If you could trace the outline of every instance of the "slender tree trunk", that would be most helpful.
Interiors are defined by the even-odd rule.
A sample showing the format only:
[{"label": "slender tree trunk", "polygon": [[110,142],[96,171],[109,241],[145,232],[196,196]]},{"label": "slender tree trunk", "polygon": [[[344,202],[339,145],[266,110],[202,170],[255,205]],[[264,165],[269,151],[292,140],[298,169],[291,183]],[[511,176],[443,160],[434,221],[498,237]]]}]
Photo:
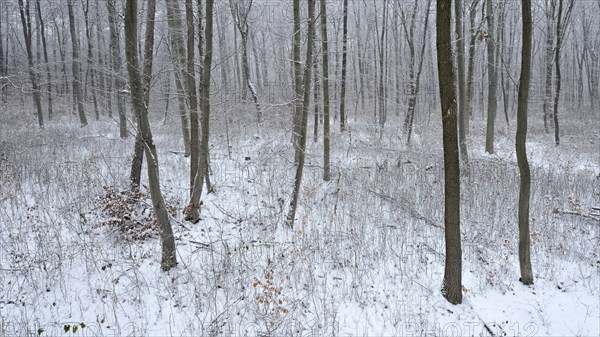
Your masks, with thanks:
[{"label": "slender tree trunk", "polygon": [[526,152],[527,122],[528,124],[528,98],[531,68],[531,47],[532,25],[531,0],[522,0],[522,40],[521,73],[519,83],[519,93],[517,115],[516,152],[520,175],[520,184],[518,214],[519,238],[519,245],[520,281],[527,286],[533,283],[533,276],[531,262],[530,242],[529,209],[531,181],[530,170]]},{"label": "slender tree trunk", "polygon": [[551,115],[550,108],[552,96],[552,84],[554,48],[554,24],[555,0],[550,1],[546,1],[546,9],[545,7],[546,15],[546,40],[545,59],[544,63],[545,67],[545,93],[543,103],[543,114],[544,128],[546,133],[549,133],[548,120]]},{"label": "slender tree trunk", "polygon": [[295,156],[294,161],[295,165],[298,165],[300,159],[299,157],[300,153],[299,149],[300,143],[300,128],[302,117],[302,79],[301,70],[302,68],[300,56],[301,51],[300,12],[300,0],[293,0],[293,70],[295,94],[293,106],[294,107],[293,118],[293,129],[292,142],[295,149]]},{"label": "slender tree trunk", "polygon": [[90,75],[90,82],[92,97],[93,104],[95,115],[96,120],[100,119],[97,96],[97,90],[95,80],[95,70],[93,66],[93,41],[92,34],[90,29],[89,20],[89,0],[85,0],[85,5],[83,11],[84,12],[85,30],[87,42],[87,69]]},{"label": "slender tree trunk", "polygon": [[194,49],[195,37],[194,20],[192,0],[186,0],[185,5],[186,13],[187,35],[187,72],[186,72],[188,99],[189,103],[190,115],[191,156],[190,167],[190,195],[193,193],[194,185],[199,163],[199,123],[198,106],[196,93],[195,62]]},{"label": "slender tree trunk", "polygon": [[179,4],[179,0],[166,0],[167,10],[167,16],[168,26],[171,48],[171,55],[175,71],[175,80],[178,97],[179,106],[185,153],[186,158],[191,155],[191,145],[192,139],[190,133],[191,132],[186,109],[186,97],[189,98],[188,94],[185,89],[187,81],[186,68],[186,48],[183,39],[183,25],[181,21],[181,16]]},{"label": "slender tree trunk", "polygon": [[296,171],[289,212],[286,219],[286,224],[292,228],[295,220],[302,179],[305,159],[307,122],[310,99],[310,89],[311,73],[312,67],[315,30],[314,14],[315,8],[315,0],[308,0],[308,33],[306,57],[306,61],[303,78],[304,86],[303,95],[302,112],[300,120],[299,133],[299,143],[296,150],[299,160],[296,166]]},{"label": "slender tree trunk", "polygon": [[[98,21],[96,24],[96,42],[98,47],[97,50],[97,58],[99,67],[98,76],[98,87],[100,94],[101,106],[102,114],[106,114],[106,111],[110,111],[112,108],[112,103],[111,96],[109,93],[108,86],[105,80],[105,58],[104,54],[105,46],[103,34],[103,27]],[[101,17],[99,0],[95,0],[96,13],[96,17]]]},{"label": "slender tree trunk", "polygon": [[75,21],[73,9],[73,4],[74,0],[67,0],[67,4],[69,16],[69,22],[72,45],[72,55],[73,87],[75,95],[75,100],[77,104],[77,110],[79,117],[81,126],[83,127],[88,125],[86,116],[83,104],[83,94],[81,86],[80,75],[79,42],[77,36],[75,25]]},{"label": "slender tree trunk", "polygon": [[121,92],[126,89],[126,84],[122,75],[122,68],[123,64],[122,60],[120,42],[120,34],[118,24],[118,13],[115,0],[106,0],[109,23],[110,37],[109,48],[112,54],[111,59],[114,81],[113,91],[115,92],[115,97],[119,117],[120,137],[123,139],[128,137],[128,132],[124,96]]},{"label": "slender tree trunk", "polygon": [[471,4],[469,11],[470,34],[467,70],[466,87],[465,110],[465,118],[464,123],[465,137],[467,137],[469,133],[469,123],[472,115],[473,97],[474,83],[473,85],[474,72],[475,44],[478,33],[475,24],[475,19],[479,0],[474,0]]},{"label": "slender tree trunk", "polygon": [[385,36],[387,31],[387,12],[388,0],[384,0],[383,3],[382,29],[381,32],[379,46],[379,71],[380,69],[379,78],[379,90],[378,97],[379,111],[379,115],[380,137],[383,135],[383,131],[387,118],[386,99],[384,83],[385,83],[385,65],[386,49],[387,45]]},{"label": "slender tree trunk", "polygon": [[323,177],[323,181],[329,181],[331,177],[330,168],[330,117],[329,82],[329,54],[327,28],[327,23],[326,0],[320,0],[321,33],[322,55],[323,101],[323,118],[324,120],[323,127],[324,132],[323,137],[323,147],[324,145],[323,156],[324,160]]},{"label": "slender tree trunk", "polygon": [[[150,84],[152,77],[153,56],[154,44],[154,37],[156,4],[156,0],[148,0],[148,7],[147,11],[145,40],[142,76],[142,88],[144,96],[144,105],[147,109],[149,106],[150,90]],[[132,191],[136,191],[139,187],[141,183],[141,171],[143,163],[144,151],[144,145],[139,123],[138,122],[136,138],[134,145],[134,155],[132,159],[130,178],[130,184]]]},{"label": "slender tree trunk", "polygon": [[160,228],[160,234],[162,249],[161,270],[167,271],[176,266],[177,262],[174,236],[165,204],[161,192],[160,185],[158,159],[156,148],[153,142],[150,124],[148,118],[148,110],[144,103],[144,97],[142,81],[139,70],[137,27],[137,0],[126,0],[125,19],[125,38],[126,42],[125,46],[128,72],[129,76],[129,86],[131,90],[132,102],[133,109],[136,115],[146,154],[149,183],[154,212],[155,212]]},{"label": "slender tree trunk", "polygon": [[558,15],[556,29],[556,39],[555,58],[554,58],[556,69],[556,90],[554,98],[553,112],[555,144],[557,147],[560,143],[560,137],[558,115],[558,109],[561,87],[561,77],[560,54],[564,32],[569,22],[571,12],[574,4],[574,0],[570,0],[566,12],[563,18],[563,0],[559,0]]},{"label": "slender tree trunk", "polygon": [[[36,0],[37,19],[40,26],[39,28],[41,35],[41,39],[44,57],[44,62],[46,70],[47,84],[48,115],[48,119],[51,120],[53,116],[53,110],[52,87],[52,78],[51,76],[49,59],[47,50],[46,35],[44,25],[44,21],[41,14],[40,0]],[[1,46],[0,47],[0,54],[2,53]],[[2,76],[3,72],[0,72],[0,76]],[[0,60],[0,63],[4,62]]]},{"label": "slender tree trunk", "polygon": [[[200,200],[203,188],[203,182],[208,174],[209,142],[210,120],[210,91],[213,45],[213,16],[214,0],[206,0],[205,55],[204,55],[200,102],[202,114],[201,125],[201,134],[200,153],[198,170],[196,175],[193,189],[189,204],[184,211],[186,220],[196,224],[200,219],[200,208],[202,204]],[[206,184],[209,185],[209,180]]]},{"label": "slender tree trunk", "polygon": [[313,141],[316,143],[318,140],[319,120],[320,122],[321,116],[319,106],[319,93],[321,89],[320,85],[318,69],[318,58],[315,54],[315,59],[313,62],[314,79],[313,84],[314,82],[314,88],[313,92],[314,96],[314,113],[313,136]]},{"label": "slender tree trunk", "polygon": [[453,304],[462,303],[462,261],[460,223],[460,178],[457,127],[457,117],[456,96],[454,88],[454,72],[452,63],[451,12],[451,0],[437,0],[436,41],[440,95],[442,108],[443,143],[444,153],[444,192],[445,196],[444,200],[445,243],[446,242],[445,268],[443,286],[443,294],[448,301]]},{"label": "slender tree trunk", "polygon": [[34,69],[33,55],[32,50],[32,39],[31,35],[32,31],[31,26],[31,20],[29,2],[25,5],[23,4],[23,0],[19,0],[18,2],[22,26],[23,34],[25,42],[27,55],[29,76],[32,84],[33,96],[33,102],[37,112],[39,129],[44,129],[44,121],[39,88],[37,75]]},{"label": "slender tree trunk", "polygon": [[347,62],[347,41],[348,29],[347,25],[348,17],[348,0],[343,0],[343,26],[342,49],[342,56],[340,94],[340,132],[344,132],[346,128],[346,113],[345,109],[346,89]]},{"label": "slender tree trunk", "polygon": [[490,154],[494,154],[494,141],[495,123],[497,107],[497,75],[495,57],[495,48],[496,40],[494,34],[494,30],[495,26],[494,21],[493,4],[493,0],[486,0],[486,11],[488,27],[487,53],[488,59],[487,65],[488,71],[488,91],[487,114],[487,121],[486,136],[485,151]]}]

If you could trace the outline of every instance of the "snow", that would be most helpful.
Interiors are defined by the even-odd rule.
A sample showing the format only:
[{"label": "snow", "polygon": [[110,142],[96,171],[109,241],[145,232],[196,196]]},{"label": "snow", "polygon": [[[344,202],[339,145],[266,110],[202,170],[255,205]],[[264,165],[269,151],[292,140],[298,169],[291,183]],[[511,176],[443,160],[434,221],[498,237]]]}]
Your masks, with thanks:
[{"label": "snow", "polygon": [[[249,105],[215,116],[211,137],[211,177],[217,193],[203,196],[202,220],[196,226],[185,222],[181,211],[188,199],[188,160],[180,154],[182,143],[178,121],[174,118],[166,125],[153,124],[165,200],[180,210],[171,220],[176,237],[178,266],[169,272],[160,272],[160,246],[157,238],[136,242],[127,241],[112,228],[92,226],[103,219],[97,201],[106,185],[126,190],[133,139],[120,140],[113,121],[98,121],[83,129],[69,116],[49,124],[44,132],[14,124],[0,132],[0,151],[7,154],[0,164],[0,336],[43,335],[120,336],[279,335],[312,336],[600,336],[600,225],[584,216],[600,204],[600,139],[596,123],[564,120],[562,146],[556,147],[551,136],[540,132],[539,121],[531,121],[528,150],[533,176],[531,218],[534,285],[524,286],[519,281],[516,211],[519,178],[514,153],[514,129],[499,124],[493,156],[483,153],[484,121],[473,121],[469,144],[474,172],[462,181],[463,304],[451,305],[440,294],[444,265],[443,217],[443,170],[440,127],[419,125],[410,148],[393,128],[402,122],[391,117],[381,140],[372,125],[350,120],[350,133],[332,135],[332,181],[322,182],[322,142],[308,142],[307,161],[295,229],[283,225],[293,181],[293,151],[289,143],[290,119],[269,109],[259,135],[253,127],[255,110]],[[238,119],[229,125],[229,142],[225,135],[225,118]]]}]

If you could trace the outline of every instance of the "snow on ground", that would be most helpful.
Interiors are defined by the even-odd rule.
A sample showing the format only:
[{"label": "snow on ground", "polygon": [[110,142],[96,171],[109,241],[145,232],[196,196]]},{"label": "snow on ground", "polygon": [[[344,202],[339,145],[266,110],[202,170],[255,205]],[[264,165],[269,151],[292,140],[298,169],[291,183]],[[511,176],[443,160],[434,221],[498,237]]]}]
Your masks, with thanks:
[{"label": "snow on ground", "polygon": [[[100,200],[107,187],[126,190],[132,139],[120,141],[113,122],[97,122],[81,130],[68,115],[39,132],[6,112],[0,136],[0,336],[199,336],[266,336],[600,336],[600,227],[591,207],[600,207],[600,161],[598,121],[564,121],[562,143],[557,148],[535,119],[531,123],[528,146],[532,168],[532,255],[535,285],[523,286],[518,280],[516,207],[519,181],[514,153],[514,128],[497,121],[496,155],[483,154],[484,124],[475,120],[470,133],[471,174],[463,179],[462,191],[463,271],[464,303],[450,306],[440,294],[444,262],[443,221],[443,170],[439,121],[418,124],[412,147],[405,147],[404,138],[394,127],[401,122],[392,117],[382,138],[369,123],[351,120],[350,131],[343,135],[334,131],[332,142],[332,181],[321,181],[322,143],[310,141],[297,221],[293,231],[283,224],[294,178],[288,112],[270,108],[261,129],[239,107],[233,106],[216,115],[212,129],[211,164],[215,193],[203,197],[202,221],[195,225],[184,222],[181,212],[188,198],[188,159],[181,156],[180,129],[175,118],[153,125],[159,154],[162,188],[167,202],[180,210],[171,218],[176,237],[179,266],[168,273],[160,272],[159,240],[129,241],[113,228],[97,227],[104,219]],[[139,203],[140,214],[150,215],[146,198]]]}]

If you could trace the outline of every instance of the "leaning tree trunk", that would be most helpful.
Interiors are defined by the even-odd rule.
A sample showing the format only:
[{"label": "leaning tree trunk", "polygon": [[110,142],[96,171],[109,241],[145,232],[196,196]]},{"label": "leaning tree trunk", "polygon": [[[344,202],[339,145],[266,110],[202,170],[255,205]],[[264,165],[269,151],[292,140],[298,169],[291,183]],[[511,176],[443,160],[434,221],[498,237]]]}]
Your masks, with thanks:
[{"label": "leaning tree trunk", "polygon": [[310,99],[310,94],[311,72],[312,68],[315,28],[314,16],[315,6],[315,0],[308,0],[308,33],[306,57],[303,79],[304,85],[302,108],[302,113],[300,118],[298,147],[296,149],[296,156],[298,160],[291,199],[289,212],[286,219],[286,224],[291,228],[293,228],[296,214],[301,185],[305,159],[307,122]]},{"label": "leaning tree trunk", "polygon": [[442,110],[443,144],[444,152],[444,189],[445,199],[444,204],[445,240],[446,244],[445,267],[443,286],[443,294],[448,301],[453,304],[462,303],[462,259],[460,229],[460,181],[457,124],[457,113],[454,74],[452,58],[451,19],[451,1],[437,0],[436,39],[439,84]]},{"label": "leaning tree trunk", "polygon": [[516,152],[520,175],[520,184],[518,214],[519,238],[519,255],[520,271],[521,275],[520,280],[523,284],[528,285],[533,284],[533,278],[531,262],[529,216],[529,211],[531,180],[530,170],[526,152],[527,122],[528,124],[528,98],[531,68],[531,49],[532,25],[531,0],[522,0],[522,42],[521,65],[521,73],[519,82],[517,116]]},{"label": "leaning tree trunk", "polygon": [[186,216],[186,220],[196,224],[200,219],[201,196],[203,188],[203,182],[208,173],[209,142],[210,120],[210,91],[213,45],[213,16],[214,0],[206,0],[206,5],[205,50],[201,88],[201,95],[200,100],[202,116],[201,123],[201,137],[199,163],[190,201],[184,212]]},{"label": "leaning tree trunk", "polygon": [[87,120],[83,104],[83,94],[81,86],[80,75],[79,42],[77,36],[75,25],[75,21],[73,9],[73,0],[67,0],[68,13],[69,19],[69,23],[72,45],[72,58],[73,86],[75,97],[76,104],[81,126],[87,126]]},{"label": "leaning tree trunk", "polygon": [[26,46],[29,76],[32,84],[34,104],[37,112],[39,128],[44,129],[44,120],[40,97],[40,93],[37,75],[34,69],[31,36],[31,20],[29,6],[29,2],[25,5],[23,4],[23,0],[18,0],[19,8],[22,25],[22,28]]},{"label": "leaning tree trunk", "polygon": [[138,123],[145,149],[148,171],[149,184],[153,206],[160,228],[160,235],[162,247],[162,252],[161,267],[163,271],[167,271],[176,266],[177,262],[174,236],[165,204],[162,195],[160,187],[158,159],[156,148],[153,142],[150,124],[148,118],[148,108],[144,103],[144,97],[142,81],[139,70],[137,27],[137,0],[127,0],[125,12],[125,46],[129,83],[132,99],[132,104]]}]

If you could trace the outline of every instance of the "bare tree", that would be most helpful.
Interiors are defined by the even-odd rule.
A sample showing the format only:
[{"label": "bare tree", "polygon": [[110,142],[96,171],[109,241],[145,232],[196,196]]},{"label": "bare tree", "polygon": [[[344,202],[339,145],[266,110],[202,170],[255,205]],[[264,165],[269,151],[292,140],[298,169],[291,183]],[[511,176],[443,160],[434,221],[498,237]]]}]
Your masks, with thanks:
[{"label": "bare tree", "polygon": [[451,17],[451,0],[437,0],[436,42],[439,84],[441,103],[441,109],[443,132],[444,164],[444,202],[445,240],[446,244],[445,267],[443,287],[444,296],[451,304],[458,304],[462,302],[462,259],[460,229],[460,181],[457,124],[457,117],[456,96],[454,87],[455,79],[452,60]]},{"label": "bare tree", "polygon": [[291,199],[289,212],[286,219],[286,223],[289,227],[293,227],[295,219],[300,191],[303,173],[305,159],[306,141],[307,122],[310,99],[310,92],[311,74],[313,58],[313,53],[315,29],[315,20],[314,16],[315,6],[315,0],[308,0],[308,35],[306,57],[303,79],[303,92],[302,113],[300,119],[300,123],[298,131],[299,135],[298,145],[296,148],[296,156],[298,160]]},{"label": "bare tree", "polygon": [[40,128],[44,128],[44,120],[40,97],[40,93],[37,74],[34,69],[31,33],[32,35],[30,10],[29,1],[24,6],[23,0],[19,0],[19,10],[21,19],[23,34],[25,42],[28,62],[28,71],[32,86],[33,92],[33,101],[36,108],[38,120],[38,124]]},{"label": "bare tree", "polygon": [[210,91],[213,45],[213,18],[214,0],[206,0],[206,15],[205,38],[205,53],[203,63],[203,69],[200,100],[202,116],[201,123],[201,137],[199,163],[189,204],[186,208],[184,212],[188,221],[195,223],[199,221],[201,201],[200,200],[203,188],[203,182],[208,173],[209,142],[210,122]]},{"label": "bare tree", "polygon": [[[229,0],[230,7],[234,21],[241,37],[242,51],[242,74],[244,85],[249,89],[257,110],[257,117],[258,123],[262,123],[262,115],[255,86],[250,77],[249,65],[247,48],[249,31],[248,18],[253,4],[253,0]],[[246,99],[247,94],[245,89],[242,90],[242,99]]]},{"label": "bare tree", "polygon": [[343,0],[343,27],[342,50],[342,62],[340,92],[340,131],[344,132],[346,128],[346,113],[345,109],[346,87],[347,63],[347,51],[348,29],[347,25],[348,17],[348,0]]},{"label": "bare tree", "polygon": [[331,177],[330,168],[330,107],[329,84],[329,54],[327,30],[327,15],[326,8],[327,10],[326,0],[320,0],[321,34],[322,71],[323,107],[323,147],[324,145],[323,156],[324,160],[323,165],[323,181],[329,181]]},{"label": "bare tree", "polygon": [[292,143],[295,149],[296,148],[294,161],[295,165],[298,165],[300,158],[299,159],[300,152],[297,150],[300,145],[300,129],[302,117],[302,76],[301,72],[302,68],[301,61],[301,45],[300,4],[299,0],[293,0],[293,42],[292,47],[293,51],[293,63],[294,87],[295,95],[293,105],[294,110],[293,113],[293,120]]},{"label": "bare tree", "polygon": [[124,139],[128,137],[128,132],[124,97],[125,96],[119,93],[126,89],[126,84],[122,75],[122,60],[120,42],[120,36],[118,24],[118,12],[116,6],[115,0],[107,0],[106,3],[108,15],[110,36],[109,47],[111,54],[111,61],[114,79],[115,98],[119,115],[120,137]]},{"label": "bare tree", "polygon": [[531,0],[522,0],[522,41],[521,64],[521,73],[519,83],[519,93],[517,115],[516,152],[520,175],[520,184],[518,214],[519,238],[519,259],[521,276],[520,280],[523,284],[528,285],[533,283],[533,278],[531,262],[529,216],[529,207],[531,183],[531,177],[529,165],[527,158],[526,149],[527,126],[528,120],[528,101],[531,67],[531,49],[532,25]]},{"label": "bare tree", "polygon": [[566,10],[563,17],[563,0],[559,0],[556,28],[556,38],[555,55],[554,59],[556,72],[555,85],[556,89],[553,104],[553,116],[554,126],[555,144],[557,147],[560,143],[560,139],[558,115],[558,109],[561,87],[561,71],[560,60],[562,43],[566,29],[570,21],[572,11],[574,4],[574,0],[567,0],[568,2]]},{"label": "bare tree", "polygon": [[160,228],[160,235],[162,247],[162,252],[161,267],[163,271],[167,271],[176,266],[177,262],[175,247],[175,242],[172,229],[166,207],[162,195],[160,186],[158,157],[155,145],[153,141],[150,125],[148,118],[148,108],[144,102],[144,97],[142,81],[139,69],[138,51],[137,22],[137,0],[126,0],[125,15],[125,46],[129,83],[132,99],[132,104],[138,123],[145,149],[148,172],[149,183],[154,212],[157,217]]},{"label": "bare tree", "polygon": [[554,58],[554,34],[555,14],[556,0],[545,0],[546,29],[545,33],[546,39],[544,66],[545,72],[545,93],[543,101],[543,114],[544,128],[547,134],[549,131],[548,124],[548,120],[551,115],[550,108],[552,93],[552,81]]},{"label": "bare tree", "polygon": [[[41,35],[41,39],[44,58],[44,63],[46,71],[47,84],[46,89],[47,89],[48,111],[48,119],[52,120],[53,114],[52,86],[52,79],[48,54],[47,48],[46,35],[44,23],[41,12],[40,0],[36,0],[35,7],[36,5],[37,19],[40,26],[39,29]],[[2,52],[0,47],[0,49],[0,55]],[[0,76],[2,76],[1,72]]]},{"label": "bare tree", "polygon": [[486,0],[486,5],[487,33],[486,39],[487,43],[487,60],[488,82],[487,120],[486,134],[485,151],[490,154],[494,154],[494,141],[495,123],[497,108],[497,76],[495,54],[496,40],[494,34],[495,25],[494,23],[493,0]]},{"label": "bare tree", "polygon": [[73,79],[74,103],[76,103],[81,126],[86,126],[88,125],[83,103],[83,94],[80,77],[81,76],[80,69],[79,46],[79,42],[77,34],[73,8],[73,2],[76,0],[67,0],[69,23],[72,45],[72,65]]},{"label": "bare tree", "polygon": [[89,12],[90,8],[89,4],[89,0],[81,0],[83,8],[84,17],[85,29],[87,44],[87,70],[90,76],[90,84],[92,96],[92,100],[95,114],[96,120],[100,119],[97,96],[97,89],[95,79],[95,74],[96,70],[93,66],[93,40],[89,20]]}]

